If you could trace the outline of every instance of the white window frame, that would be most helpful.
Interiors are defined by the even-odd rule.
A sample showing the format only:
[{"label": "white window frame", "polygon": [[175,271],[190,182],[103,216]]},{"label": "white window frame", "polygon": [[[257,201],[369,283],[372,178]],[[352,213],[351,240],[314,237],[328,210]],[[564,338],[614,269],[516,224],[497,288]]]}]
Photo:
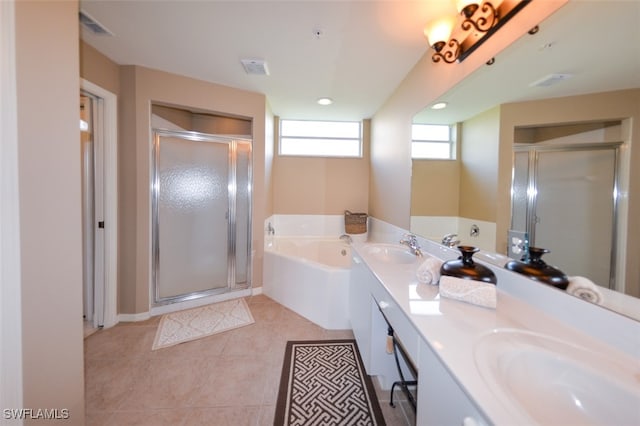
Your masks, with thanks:
[{"label": "white window frame", "polygon": [[[418,160],[456,160],[456,146],[453,126],[449,125],[419,124],[412,124],[412,141],[411,158]],[[415,136],[417,126],[440,126],[448,128],[448,139],[426,138],[420,138]],[[444,157],[431,155],[416,155],[414,150],[415,144],[422,144],[420,143],[429,144],[440,144],[448,146],[448,156]]]},{"label": "white window frame", "polygon": [[[285,157],[303,157],[326,158],[363,158],[362,128],[362,123],[354,121],[303,120],[285,119],[281,119],[279,125],[278,150],[278,155]],[[296,123],[304,127],[305,123],[312,125],[318,125],[327,124],[329,128],[333,124],[344,124],[357,125],[358,131],[355,137],[354,134],[335,134],[330,131],[323,134],[315,134],[310,130],[302,130],[299,134],[283,132],[283,123],[286,127],[286,123]],[[326,142],[330,143],[351,142],[356,142],[358,146],[357,153],[352,154],[341,152],[337,150],[332,151],[330,145],[325,145],[323,150],[321,145],[317,146],[314,151],[313,142]],[[299,143],[309,142],[306,152],[300,151],[294,152],[283,150],[283,141],[296,141]]]}]

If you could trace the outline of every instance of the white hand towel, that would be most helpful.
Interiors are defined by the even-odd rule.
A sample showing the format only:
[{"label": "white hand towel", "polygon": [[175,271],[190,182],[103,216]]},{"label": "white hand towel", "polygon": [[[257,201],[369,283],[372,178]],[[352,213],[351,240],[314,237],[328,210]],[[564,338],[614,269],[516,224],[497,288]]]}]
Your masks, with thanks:
[{"label": "white hand towel", "polygon": [[440,277],[439,291],[441,296],[481,306],[495,309],[497,304],[496,285],[484,282],[458,278],[444,275]]},{"label": "white hand towel", "polygon": [[574,276],[569,278],[569,284],[566,290],[568,293],[585,300],[595,304],[601,304],[603,301],[603,293],[599,290],[597,285],[587,278],[579,276]]},{"label": "white hand towel", "polygon": [[425,284],[437,285],[440,278],[440,268],[443,262],[438,259],[433,257],[429,257],[417,268],[416,274],[418,281]]}]

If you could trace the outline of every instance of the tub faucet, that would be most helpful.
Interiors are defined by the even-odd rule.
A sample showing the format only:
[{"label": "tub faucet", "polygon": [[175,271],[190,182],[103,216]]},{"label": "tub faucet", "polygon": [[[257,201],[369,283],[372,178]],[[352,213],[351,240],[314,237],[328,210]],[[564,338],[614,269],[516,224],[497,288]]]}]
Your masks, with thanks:
[{"label": "tub faucet", "polygon": [[267,234],[270,235],[275,235],[275,230],[272,225],[271,222],[269,222],[267,228]]},{"label": "tub faucet", "polygon": [[401,244],[406,245],[410,248],[411,252],[417,256],[422,256],[422,252],[416,236],[412,234],[405,234],[401,240],[398,242]]},{"label": "tub faucet", "polygon": [[339,238],[340,240],[344,240],[346,243],[351,244],[353,240],[352,241],[352,237],[346,234],[342,234]]},{"label": "tub faucet", "polygon": [[449,233],[451,234],[446,234],[443,238],[441,243],[446,246],[452,248],[456,247],[460,244],[460,240],[457,239],[457,234],[453,233]]}]

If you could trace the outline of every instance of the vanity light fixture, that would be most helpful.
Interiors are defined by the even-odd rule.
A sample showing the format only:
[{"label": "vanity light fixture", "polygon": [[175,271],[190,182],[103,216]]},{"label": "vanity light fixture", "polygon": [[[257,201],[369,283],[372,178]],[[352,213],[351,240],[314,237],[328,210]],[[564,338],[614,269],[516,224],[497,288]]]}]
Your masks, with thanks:
[{"label": "vanity light fixture", "polygon": [[439,17],[435,18],[426,25],[424,32],[429,44],[435,51],[432,56],[432,61],[437,63],[442,60],[446,63],[461,62],[526,5],[532,0],[456,0],[457,14]]},{"label": "vanity light fixture", "polygon": [[326,97],[322,97],[317,100],[317,104],[325,106],[330,105],[334,102],[333,101],[331,98]]}]

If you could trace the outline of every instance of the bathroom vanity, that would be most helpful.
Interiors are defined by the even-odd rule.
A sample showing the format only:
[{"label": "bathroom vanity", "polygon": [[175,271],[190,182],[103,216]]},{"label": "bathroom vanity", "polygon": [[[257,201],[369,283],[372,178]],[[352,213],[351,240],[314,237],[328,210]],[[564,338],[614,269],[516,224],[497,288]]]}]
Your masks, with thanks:
[{"label": "bathroom vanity", "polygon": [[[377,221],[367,243],[353,243],[350,294],[351,324],[368,374],[377,376],[383,389],[388,389],[397,378],[393,356],[386,352],[386,320],[393,328],[418,372],[417,424],[511,425],[542,424],[640,424],[640,326],[638,322],[596,307],[590,307],[561,292],[489,264],[497,276],[497,310],[439,297],[438,286],[419,283],[415,272],[425,258],[416,256],[397,243],[401,231]],[[424,255],[446,260],[457,258],[457,252],[426,240],[420,240]]]}]

